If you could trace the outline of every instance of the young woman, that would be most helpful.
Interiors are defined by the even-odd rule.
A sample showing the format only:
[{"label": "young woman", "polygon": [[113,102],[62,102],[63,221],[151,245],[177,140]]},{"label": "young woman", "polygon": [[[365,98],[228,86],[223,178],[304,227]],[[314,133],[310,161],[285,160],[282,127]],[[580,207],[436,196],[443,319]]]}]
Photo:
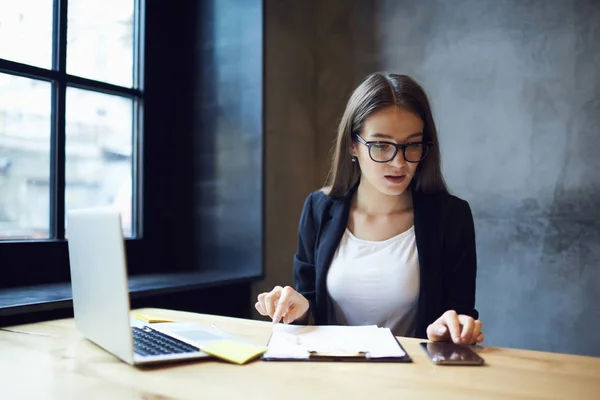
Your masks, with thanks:
[{"label": "young woman", "polygon": [[273,322],[354,325],[376,325],[390,328],[396,336],[410,336],[466,344],[481,343],[484,337],[478,311],[474,308],[477,264],[473,218],[467,202],[449,194],[442,176],[437,133],[427,96],[421,86],[409,76],[376,73],[368,77],[352,94],[340,123],[330,177],[330,186],[310,194],[306,199],[299,223],[298,249],[294,259],[295,289],[278,287],[259,295],[256,308],[261,314],[272,318]]}]

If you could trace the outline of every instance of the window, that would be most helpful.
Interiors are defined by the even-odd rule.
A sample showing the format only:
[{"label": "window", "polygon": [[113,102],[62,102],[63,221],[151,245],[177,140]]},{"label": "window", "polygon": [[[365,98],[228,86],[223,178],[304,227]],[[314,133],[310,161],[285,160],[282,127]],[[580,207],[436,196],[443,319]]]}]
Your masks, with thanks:
[{"label": "window", "polygon": [[70,274],[65,211],[71,208],[108,205],[122,210],[129,281],[132,296],[161,296],[166,307],[197,307],[196,297],[190,296],[182,303],[170,303],[176,296],[162,296],[172,290],[180,290],[258,278],[262,274],[263,246],[263,133],[262,82],[263,72],[263,1],[218,0],[205,2],[124,0],[0,0],[0,325],[11,315],[37,318],[68,306]]},{"label": "window", "polygon": [[116,207],[121,211],[124,233],[129,237],[137,237],[140,233],[137,203],[141,114],[143,99],[140,55],[142,0],[0,0],[0,194],[0,241],[29,240],[63,240],[68,234],[65,219],[66,211],[72,208],[104,206]]}]

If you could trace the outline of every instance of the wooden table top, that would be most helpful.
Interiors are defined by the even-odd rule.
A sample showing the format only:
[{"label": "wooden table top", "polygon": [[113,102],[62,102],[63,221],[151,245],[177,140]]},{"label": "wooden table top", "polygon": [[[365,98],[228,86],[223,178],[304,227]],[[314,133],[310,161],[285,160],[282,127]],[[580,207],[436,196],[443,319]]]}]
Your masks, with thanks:
[{"label": "wooden table top", "polygon": [[[398,338],[412,359],[412,363],[293,362],[268,362],[257,360],[242,366],[211,359],[139,369],[128,365],[83,338],[76,330],[72,318],[6,328],[14,331],[0,330],[0,399],[183,399],[214,398],[251,399],[330,398],[391,398],[406,394],[406,398],[469,399],[555,398],[560,399],[600,399],[600,358],[483,346],[477,350],[487,363],[481,367],[436,366],[426,356],[417,339]],[[195,322],[206,326],[215,325],[225,332],[265,345],[273,328],[270,322],[189,313],[157,309],[145,309],[137,311],[178,321]]]}]

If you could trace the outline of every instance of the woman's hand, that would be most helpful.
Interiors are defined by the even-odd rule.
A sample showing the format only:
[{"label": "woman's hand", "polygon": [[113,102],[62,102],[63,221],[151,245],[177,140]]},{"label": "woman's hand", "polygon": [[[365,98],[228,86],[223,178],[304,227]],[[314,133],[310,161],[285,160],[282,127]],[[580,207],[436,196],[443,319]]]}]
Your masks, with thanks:
[{"label": "woman's hand", "polygon": [[484,339],[484,335],[481,331],[482,327],[481,321],[475,320],[471,317],[467,315],[459,315],[453,310],[449,310],[434,322],[428,326],[427,331],[428,339],[432,341],[451,341],[458,344],[470,344],[481,343]]},{"label": "woman's hand", "polygon": [[273,323],[278,323],[283,317],[283,322],[287,324],[304,317],[307,313],[310,306],[308,300],[303,296],[292,288],[288,286],[284,287],[276,286],[272,291],[259,294],[255,307],[260,314],[264,316],[268,316],[273,319]]}]

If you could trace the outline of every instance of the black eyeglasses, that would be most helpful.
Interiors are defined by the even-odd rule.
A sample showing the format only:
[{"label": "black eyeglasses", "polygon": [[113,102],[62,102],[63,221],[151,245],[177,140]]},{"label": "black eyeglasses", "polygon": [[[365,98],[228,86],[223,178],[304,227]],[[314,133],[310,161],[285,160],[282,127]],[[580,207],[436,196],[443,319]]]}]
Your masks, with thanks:
[{"label": "black eyeglasses", "polygon": [[369,156],[374,162],[383,163],[393,160],[396,156],[399,150],[402,150],[402,155],[407,162],[414,163],[420,162],[427,156],[428,152],[433,145],[433,142],[420,141],[403,144],[399,144],[383,141],[366,141],[360,136],[356,134],[357,139],[369,149]]}]

